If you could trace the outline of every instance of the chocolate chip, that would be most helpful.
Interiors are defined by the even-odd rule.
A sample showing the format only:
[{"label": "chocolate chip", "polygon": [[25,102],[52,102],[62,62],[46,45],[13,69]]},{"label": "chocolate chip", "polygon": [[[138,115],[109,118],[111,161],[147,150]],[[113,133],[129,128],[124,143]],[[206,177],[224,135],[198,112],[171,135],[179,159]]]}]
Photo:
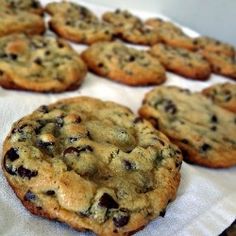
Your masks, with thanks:
[{"label": "chocolate chip", "polygon": [[217,130],[217,126],[213,126],[210,128],[212,131],[216,131]]},{"label": "chocolate chip", "polygon": [[34,8],[38,8],[39,6],[39,2],[34,0],[33,0],[31,4],[31,7]]},{"label": "chocolate chip", "polygon": [[175,114],[177,111],[176,105],[170,100],[166,100],[165,102],[166,104],[164,106],[165,111],[171,114]]},{"label": "chocolate chip", "polygon": [[119,205],[108,193],[104,193],[99,200],[99,201],[98,205],[105,208],[110,209],[116,209],[120,206]]},{"label": "chocolate chip", "polygon": [[9,160],[13,162],[14,161],[18,159],[19,158],[18,149],[14,148],[10,148],[6,153],[4,158]]},{"label": "chocolate chip", "polygon": [[37,142],[37,146],[40,147],[47,149],[54,145],[54,142],[45,142],[41,140],[40,140],[38,141]]},{"label": "chocolate chip", "polygon": [[64,48],[65,47],[64,43],[60,42],[62,41],[57,41],[58,47],[60,48]]},{"label": "chocolate chip", "polygon": [[68,148],[64,150],[63,154],[64,156],[68,154],[74,154],[78,155],[80,153],[78,149],[74,147],[70,146],[72,147],[68,147]]},{"label": "chocolate chip", "polygon": [[128,224],[130,217],[129,212],[128,214],[128,210],[122,209],[120,209],[120,211],[114,215],[113,220],[114,225],[119,228],[124,226]]},{"label": "chocolate chip", "polygon": [[78,140],[78,138],[74,137],[69,137],[69,142],[72,143]]},{"label": "chocolate chip", "polygon": [[0,71],[0,76],[3,76],[4,74],[4,73],[1,69]]},{"label": "chocolate chip", "polygon": [[24,198],[25,201],[32,201],[36,200],[36,195],[29,190],[28,190],[25,195]]},{"label": "chocolate chip", "polygon": [[34,170],[30,170],[25,168],[21,165],[22,166],[18,167],[17,172],[19,176],[23,178],[27,177],[29,179],[38,175],[38,171]]},{"label": "chocolate chip", "polygon": [[141,123],[143,122],[143,118],[139,117],[136,117],[133,121],[134,124]]},{"label": "chocolate chip", "polygon": [[131,55],[130,55],[128,59],[129,62],[131,62],[135,61],[135,57]]},{"label": "chocolate chip", "polygon": [[163,209],[160,213],[159,215],[162,217],[164,217],[166,213],[166,209]]},{"label": "chocolate chip", "polygon": [[135,168],[135,164],[130,162],[131,161],[125,160],[123,161],[125,169],[128,170],[134,170]]},{"label": "chocolate chip", "polygon": [[103,63],[99,63],[97,66],[100,68],[104,67],[104,64]]},{"label": "chocolate chip", "polygon": [[86,146],[78,147],[77,147],[80,153],[81,152],[92,152],[93,150],[93,148],[89,145],[84,145]]},{"label": "chocolate chip", "polygon": [[48,106],[44,105],[43,105],[39,107],[38,110],[40,112],[44,113],[48,113],[49,111],[49,110]]},{"label": "chocolate chip", "polygon": [[35,63],[41,66],[42,64],[42,60],[40,58],[36,58],[34,61],[34,63]]},{"label": "chocolate chip", "polygon": [[53,190],[48,190],[46,193],[46,195],[51,196],[55,195],[55,191]]},{"label": "chocolate chip", "polygon": [[209,144],[205,143],[200,147],[200,152],[206,152],[212,148]]},{"label": "chocolate chip", "polygon": [[76,123],[80,123],[82,121],[80,116],[78,116],[75,121]]},{"label": "chocolate chip", "polygon": [[9,54],[8,57],[12,60],[17,60],[18,56],[19,55],[13,54]]},{"label": "chocolate chip", "polygon": [[10,165],[10,167],[7,163],[7,160],[6,155],[4,156],[3,165],[4,167],[7,172],[11,175],[17,175],[16,169],[12,169],[14,168]]},{"label": "chocolate chip", "polygon": [[228,95],[230,94],[226,95],[225,94],[225,99],[223,99],[227,102],[231,100],[232,99],[232,95]]},{"label": "chocolate chip", "polygon": [[218,119],[216,115],[212,115],[211,120],[212,123],[217,123],[218,121]]},{"label": "chocolate chip", "polygon": [[189,144],[189,141],[186,139],[182,139],[181,142],[185,144]]}]

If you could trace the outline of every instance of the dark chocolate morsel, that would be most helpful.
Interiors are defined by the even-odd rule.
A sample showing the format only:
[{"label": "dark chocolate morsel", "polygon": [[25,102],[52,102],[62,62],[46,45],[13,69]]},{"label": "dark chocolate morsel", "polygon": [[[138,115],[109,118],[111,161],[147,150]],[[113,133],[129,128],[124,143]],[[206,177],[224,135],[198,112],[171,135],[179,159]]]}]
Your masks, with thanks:
[{"label": "dark chocolate morsel", "polygon": [[163,209],[160,213],[159,215],[162,217],[164,217],[166,213],[166,209]]},{"label": "dark chocolate morsel", "polygon": [[181,142],[185,144],[189,144],[189,141],[186,139],[182,139]]},{"label": "dark chocolate morsel", "polygon": [[218,121],[217,116],[216,115],[212,115],[211,120],[212,123],[217,123]]},{"label": "dark chocolate morsel", "polygon": [[29,179],[38,175],[38,171],[34,170],[30,170],[25,168],[21,165],[22,166],[18,167],[17,172],[20,177],[25,178],[25,177]]},{"label": "dark chocolate morsel", "polygon": [[34,201],[36,199],[36,195],[29,190],[28,190],[25,195],[24,198],[25,201]]},{"label": "dark chocolate morsel", "polygon": [[209,144],[205,143],[200,147],[200,152],[206,152],[211,149],[211,146]]},{"label": "dark chocolate morsel", "polygon": [[135,164],[130,162],[131,161],[125,160],[123,161],[125,169],[127,170],[131,170],[135,169]]},{"label": "dark chocolate morsel", "polygon": [[115,226],[119,228],[124,226],[128,224],[130,217],[128,210],[124,209],[120,209],[113,217],[113,222]]},{"label": "dark chocolate morsel", "polygon": [[14,148],[10,148],[6,153],[4,158],[9,160],[13,162],[14,161],[18,159],[19,158],[18,149]]},{"label": "dark chocolate morsel", "polygon": [[66,148],[63,153],[64,156],[68,154],[79,154],[79,150],[76,148],[71,146],[71,147]]},{"label": "dark chocolate morsel", "polygon": [[120,206],[119,205],[108,193],[104,193],[99,200],[99,206],[110,209],[116,209]]},{"label": "dark chocolate morsel", "polygon": [[43,105],[39,107],[38,110],[39,111],[43,113],[48,113],[49,111],[48,106],[44,105]]},{"label": "dark chocolate morsel", "polygon": [[51,196],[55,195],[55,191],[53,190],[48,190],[46,193],[46,195]]}]

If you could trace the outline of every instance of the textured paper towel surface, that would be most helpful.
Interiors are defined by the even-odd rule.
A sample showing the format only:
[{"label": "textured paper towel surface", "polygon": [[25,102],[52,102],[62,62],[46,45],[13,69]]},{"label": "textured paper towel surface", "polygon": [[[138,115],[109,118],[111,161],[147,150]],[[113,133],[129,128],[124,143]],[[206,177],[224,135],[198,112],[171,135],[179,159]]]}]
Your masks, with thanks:
[{"label": "textured paper towel surface", "polygon": [[[176,200],[168,206],[167,212],[164,218],[159,218],[150,223],[145,229],[135,234],[138,236],[164,236],[171,235],[186,236],[184,235],[199,236],[218,235],[227,227],[232,223],[236,215],[236,168],[221,170],[212,170],[183,163],[181,171],[182,177]],[[53,95],[39,94],[27,92],[21,92],[6,90],[0,88],[0,152],[2,152],[2,144],[13,122],[30,113],[40,105],[50,103],[62,98],[83,95],[87,95],[107,100],[111,100],[129,106],[135,113],[142,102],[143,95],[153,87],[140,88],[134,88],[119,84],[113,82],[93,75],[89,73],[85,81],[77,91]],[[48,235],[52,236],[61,235],[65,236],[86,235],[94,235],[91,233],[83,233],[75,231],[67,226],[38,217],[32,215],[24,208],[11,190],[1,172],[0,173],[0,181],[1,185],[0,196],[0,236],[43,236]],[[223,82],[228,79],[213,74],[208,82],[198,82],[187,80],[173,74],[168,73],[168,80],[165,84],[178,85],[195,91],[217,82]],[[78,1],[82,4],[88,6],[98,14],[100,14],[109,8],[87,4],[86,2]],[[154,15],[144,12],[134,12],[144,18]],[[183,29],[194,37],[197,34],[187,29]],[[86,46],[77,46],[74,47],[79,51],[83,50]],[[44,4],[50,1],[42,1]]]}]

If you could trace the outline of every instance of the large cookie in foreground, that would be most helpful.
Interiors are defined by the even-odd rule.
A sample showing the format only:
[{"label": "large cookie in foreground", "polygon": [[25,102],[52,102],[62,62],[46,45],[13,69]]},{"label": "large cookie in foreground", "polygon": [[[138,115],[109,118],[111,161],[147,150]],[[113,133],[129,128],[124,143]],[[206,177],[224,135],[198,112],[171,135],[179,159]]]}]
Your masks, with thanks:
[{"label": "large cookie in foreground", "polygon": [[86,67],[80,57],[65,41],[51,37],[35,36],[29,37],[23,34],[17,34],[0,38],[0,85],[5,88],[12,89],[27,90],[39,92],[60,92],[77,88],[83,80],[86,74]]},{"label": "large cookie in foreground", "polygon": [[188,90],[183,89],[176,87],[166,87],[162,86],[154,89],[146,95],[142,106],[139,111],[141,116],[151,121],[155,127],[164,133],[176,144],[181,148],[183,152],[184,160],[190,162],[207,167],[218,168],[228,167],[236,165],[236,115],[217,106],[209,99],[199,93],[192,93]]},{"label": "large cookie in foreground", "polygon": [[201,92],[208,97],[216,104],[228,110],[236,113],[236,84],[230,83],[224,83],[220,84],[215,84],[206,88]]},{"label": "large cookie in foreground", "polygon": [[97,74],[128,85],[137,86],[145,85],[158,84],[163,83],[166,79],[165,70],[157,59],[153,57],[146,52],[135,49],[127,46],[117,41],[118,42],[103,42],[94,44],[87,49],[81,54],[82,58],[87,64],[88,68]]},{"label": "large cookie in foreground", "polygon": [[14,124],[10,133],[4,142],[2,163],[3,171],[9,183],[26,208],[34,214],[64,222],[78,230],[90,230],[99,235],[109,236],[116,235],[129,235],[144,227],[149,221],[164,213],[168,203],[175,198],[180,179],[180,169],[182,157],[180,150],[174,145],[170,143],[167,137],[154,129],[150,123],[136,116],[127,108],[112,102],[104,102],[97,99],[86,97],[78,97],[60,101],[48,106],[42,106],[30,115],[23,118]]}]

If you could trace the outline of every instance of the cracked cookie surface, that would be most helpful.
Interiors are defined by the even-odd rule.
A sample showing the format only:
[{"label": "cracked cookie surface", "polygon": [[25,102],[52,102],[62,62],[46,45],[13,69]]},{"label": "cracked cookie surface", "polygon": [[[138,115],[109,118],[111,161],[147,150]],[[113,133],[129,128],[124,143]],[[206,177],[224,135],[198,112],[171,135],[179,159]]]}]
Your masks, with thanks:
[{"label": "cracked cookie surface", "polygon": [[216,104],[228,110],[236,113],[236,84],[230,83],[224,83],[220,84],[216,84],[206,88],[201,92],[208,97]]},{"label": "cracked cookie surface", "polygon": [[217,168],[222,168],[236,165],[236,116],[231,112],[229,112],[216,105],[209,99],[199,93],[192,93],[188,90],[170,86],[168,87],[161,86],[154,89],[145,96],[142,107],[140,108],[139,113],[142,117],[146,118],[152,122],[154,126],[164,133],[176,144],[180,147],[183,153],[184,160],[189,162],[208,167]]},{"label": "cracked cookie surface", "polygon": [[19,89],[40,92],[59,92],[74,89],[78,87],[86,75],[86,66],[75,51],[63,40],[50,37],[34,36],[29,37],[23,34],[17,34],[0,38],[0,85],[5,88],[12,89]]},{"label": "cracked cookie surface", "polygon": [[78,230],[90,230],[99,235],[129,235],[143,227],[151,220],[160,215],[163,216],[167,204],[175,198],[180,179],[180,169],[182,158],[181,152],[175,145],[171,144],[166,136],[154,129],[150,123],[136,116],[127,108],[112,102],[105,102],[97,99],[86,97],[79,97],[59,101],[51,105],[42,106],[30,115],[24,117],[14,124],[4,143],[2,165],[4,173],[9,183],[26,208],[34,214],[64,222]]},{"label": "cracked cookie surface", "polygon": [[182,48],[175,48],[167,45],[161,44],[157,44],[150,48],[150,54],[158,58],[159,60],[166,69],[175,73],[183,76],[189,78],[199,80],[206,80],[210,75],[211,71],[209,63],[200,55]]},{"label": "cracked cookie surface", "polygon": [[132,48],[126,46],[120,42],[103,42],[94,44],[87,49],[81,54],[82,58],[86,63],[89,69],[99,75],[104,76],[116,81],[129,85],[137,86],[142,85],[158,84],[163,83],[166,79],[165,70],[157,59],[153,57],[146,52],[142,51]]}]

